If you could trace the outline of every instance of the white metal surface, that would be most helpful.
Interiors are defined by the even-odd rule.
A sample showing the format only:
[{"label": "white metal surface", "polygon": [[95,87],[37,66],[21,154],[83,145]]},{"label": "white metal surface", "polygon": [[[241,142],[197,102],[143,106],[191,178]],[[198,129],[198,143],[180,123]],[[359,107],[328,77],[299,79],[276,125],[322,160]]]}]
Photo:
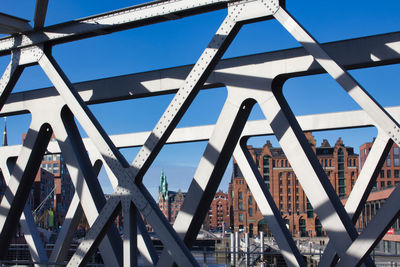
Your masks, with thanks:
[{"label": "white metal surface", "polygon": [[[0,39],[0,55],[11,54],[11,60],[0,81],[0,99],[1,115],[21,114],[29,111],[32,115],[32,122],[22,147],[0,148],[0,165],[4,168],[9,157],[18,156],[8,182],[8,187],[1,204],[0,225],[0,256],[4,256],[13,231],[23,213],[32,183],[46,149],[51,152],[62,152],[76,191],[65,222],[49,261],[63,262],[74,230],[82,214],[86,215],[91,228],[68,264],[72,266],[83,266],[98,247],[107,266],[137,266],[137,249],[144,257],[147,265],[172,266],[174,262],[181,266],[198,266],[190,250],[231,156],[234,151],[249,186],[278,243],[288,266],[306,265],[280,218],[279,211],[260,178],[257,170],[243,149],[247,136],[275,134],[331,241],[321,263],[332,264],[336,253],[340,258],[339,265],[346,266],[358,264],[363,260],[370,266],[368,254],[384,233],[398,213],[398,187],[359,237],[353,225],[392,142],[400,144],[399,107],[385,110],[347,73],[346,69],[399,63],[400,55],[394,51],[400,51],[400,33],[395,33],[344,41],[321,46],[284,8],[282,1],[268,0],[229,1],[225,0],[174,0],[153,2],[44,28],[48,0],[37,0],[33,32],[27,22],[6,16],[0,16],[0,24],[24,33]],[[195,65],[74,84],[70,82],[47,48],[56,44],[196,14],[227,7],[227,16],[215,35]],[[379,128],[378,138],[345,208],[342,205],[302,132],[309,130],[338,129],[372,126]],[[141,181],[143,177],[165,143],[188,142],[206,140],[208,144],[196,171],[183,206],[172,228]],[[283,75],[289,77],[319,73],[326,70],[364,110],[358,111],[295,117],[275,81]],[[127,134],[109,137],[89,109],[88,104],[155,95],[162,93],[177,93],[152,132]],[[219,61],[243,24],[275,17],[304,48],[299,48]],[[216,125],[175,129],[200,89],[216,87],[225,84],[228,91],[228,97]],[[38,63],[55,87],[10,95],[23,69]],[[33,223],[25,211],[25,220],[22,224],[34,261],[47,261],[47,255],[43,255],[43,245],[37,237]],[[109,200],[105,199],[93,165],[96,160],[101,160],[108,173],[114,191]],[[166,248],[158,260],[140,213],[157,233]],[[142,146],[131,166],[117,148]],[[259,104],[267,120],[245,123],[255,103]],[[125,229],[121,239],[113,223],[119,211],[124,215]],[[79,122],[89,137],[85,140],[79,135],[74,119]],[[53,130],[58,143],[48,145]],[[370,55],[378,51],[381,57],[373,60]],[[391,53],[384,52],[389,43],[393,49]],[[356,52],[348,54],[349,47],[357,47]]]}]

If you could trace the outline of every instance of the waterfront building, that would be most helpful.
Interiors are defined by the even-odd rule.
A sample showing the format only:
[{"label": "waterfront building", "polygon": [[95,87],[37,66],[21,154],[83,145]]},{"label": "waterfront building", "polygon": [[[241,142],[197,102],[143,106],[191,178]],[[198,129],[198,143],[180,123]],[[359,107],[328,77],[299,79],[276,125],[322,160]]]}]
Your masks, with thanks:
[{"label": "waterfront building", "polygon": [[[247,147],[254,160],[264,180],[266,186],[273,198],[277,207],[280,211],[283,219],[291,234],[298,237],[309,236],[324,236],[325,234],[320,221],[316,215],[292,168],[283,151],[280,147],[273,147],[270,141],[267,140],[266,144],[261,148]],[[317,148],[315,139],[310,132],[305,134],[320,163],[332,185],[339,197],[347,197],[351,191],[358,176],[358,170],[359,160],[352,147],[346,147],[340,137],[333,147],[324,139],[321,145]],[[235,159],[233,159],[233,172],[228,194],[231,213],[231,226],[232,230],[242,232],[247,232],[252,235],[262,231],[269,233],[269,230],[242,173]]]},{"label": "waterfront building", "polygon": [[[362,232],[371,220],[378,212],[381,207],[386,201],[395,189],[394,187],[393,187],[375,191],[372,191],[368,197],[363,209],[356,224],[356,227],[359,232]],[[382,252],[390,254],[400,255],[400,220],[398,216],[392,225],[386,232],[382,239],[375,247],[375,252]],[[346,204],[347,199],[343,199],[341,203]]]},{"label": "waterfront building", "polygon": [[203,225],[204,229],[209,230],[215,230],[222,231],[229,228],[230,224],[230,213],[229,206],[228,195],[220,190],[215,195],[210,206],[209,211],[208,211]]},{"label": "waterfront building", "polygon": [[187,192],[182,192],[179,188],[178,192],[168,190],[168,185],[167,178],[163,169],[160,178],[159,194],[158,199],[158,204],[160,209],[169,222],[172,224],[174,223],[178,213],[182,206]]},{"label": "waterfront building", "polygon": [[[399,148],[394,142],[381,169],[377,177],[375,188],[379,190],[392,187],[398,185],[400,182],[400,167]],[[374,140],[371,142],[367,142],[360,146],[360,167],[362,168],[371,149],[374,142]]]}]

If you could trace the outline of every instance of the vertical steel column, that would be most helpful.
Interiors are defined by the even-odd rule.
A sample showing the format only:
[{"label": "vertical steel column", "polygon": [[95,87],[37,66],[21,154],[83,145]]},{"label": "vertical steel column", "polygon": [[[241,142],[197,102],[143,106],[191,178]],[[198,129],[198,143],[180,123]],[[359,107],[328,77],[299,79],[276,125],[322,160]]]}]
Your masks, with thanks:
[{"label": "vertical steel column", "polygon": [[237,264],[239,259],[240,245],[239,232],[235,232],[235,263]]},{"label": "vertical steel column", "polygon": [[261,254],[260,256],[262,262],[264,259],[264,232],[262,231],[260,231],[260,249]]},{"label": "vertical steel column", "polygon": [[134,267],[138,265],[137,258],[137,213],[136,208],[133,207],[132,203],[130,198],[126,198],[121,200],[122,204],[122,211],[124,223],[123,232],[123,267]]},{"label": "vertical steel column", "polygon": [[245,233],[245,257],[246,267],[249,267],[250,265],[250,257],[249,252],[250,254],[250,249],[249,234],[247,233]]},{"label": "vertical steel column", "polygon": [[235,235],[232,231],[232,233],[230,233],[230,250],[231,256],[230,254],[231,265],[234,266],[235,264]]}]

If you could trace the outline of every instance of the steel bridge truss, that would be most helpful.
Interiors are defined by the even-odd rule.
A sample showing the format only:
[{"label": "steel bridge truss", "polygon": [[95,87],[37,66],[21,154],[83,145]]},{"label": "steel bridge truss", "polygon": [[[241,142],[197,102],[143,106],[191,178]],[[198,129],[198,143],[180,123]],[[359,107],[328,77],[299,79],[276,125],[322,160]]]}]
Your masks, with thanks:
[{"label": "steel bridge truss", "polygon": [[[83,266],[98,248],[106,266],[136,266],[139,252],[147,265],[172,266],[174,262],[181,266],[199,266],[190,251],[232,154],[236,159],[251,191],[275,239],[288,266],[302,266],[306,265],[283,221],[276,205],[246,147],[246,141],[252,135],[275,135],[319,218],[330,240],[319,265],[353,266],[362,263],[373,267],[369,254],[395,220],[399,212],[400,189],[396,188],[362,233],[358,235],[354,225],[374,184],[379,171],[393,142],[400,145],[400,106],[384,110],[346,70],[350,69],[400,63],[400,32],[320,45],[285,9],[283,0],[249,0],[239,1],[217,0],[176,0],[153,2],[53,26],[43,27],[48,0],[38,0],[35,13],[35,24],[33,28],[24,20],[1,15],[0,20],[0,31],[22,32],[0,40],[0,55],[11,54],[11,60],[0,81],[0,107],[2,116],[29,112],[33,117],[22,146],[0,147],[0,166],[8,186],[1,203],[0,226],[0,256],[4,257],[16,226],[20,223],[31,253],[32,261],[39,263],[59,263],[64,261],[74,232],[84,213],[91,228],[68,263],[68,266]],[[227,8],[227,16],[195,65],[72,84],[51,54],[51,46],[58,44],[210,11]],[[363,127],[374,126],[378,129],[378,136],[345,206],[340,201],[302,131],[309,131]],[[167,143],[193,142],[200,140],[208,142],[180,211],[173,226],[169,224],[142,182],[143,177],[162,148]],[[75,188],[75,193],[53,251],[47,255],[33,220],[31,210],[27,201],[33,182],[46,150],[52,153],[62,153]],[[363,110],[295,117],[282,93],[282,85],[290,77],[314,74],[328,72],[360,106]],[[97,103],[171,93],[175,96],[151,132],[135,133],[109,137],[86,105]],[[220,60],[243,24],[275,18],[303,47],[225,60]],[[201,89],[222,86],[227,87],[228,95],[216,124],[186,128],[175,128]],[[55,87],[10,94],[24,68],[35,64],[39,65]],[[103,164],[115,191],[106,201],[97,177]],[[142,216],[156,232],[164,246],[163,254],[157,255],[145,226]],[[139,146],[140,150],[130,165],[118,148]],[[259,103],[266,121],[246,121],[255,103]],[[120,236],[113,222],[120,211],[124,216],[124,234]],[[88,139],[81,138],[75,118],[88,135]],[[53,132],[57,142],[49,142]]]}]

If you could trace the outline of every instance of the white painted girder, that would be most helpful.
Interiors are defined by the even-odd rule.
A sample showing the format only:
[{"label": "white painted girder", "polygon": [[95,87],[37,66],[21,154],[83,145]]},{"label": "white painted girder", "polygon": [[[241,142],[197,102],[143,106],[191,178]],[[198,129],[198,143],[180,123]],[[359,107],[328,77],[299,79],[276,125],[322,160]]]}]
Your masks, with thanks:
[{"label": "white painted girder", "polygon": [[[227,3],[233,0],[171,0],[167,1],[154,1],[143,4],[109,12],[99,15],[95,15],[90,17],[67,22],[56,25],[49,26],[39,31],[29,32],[17,37],[22,39],[21,43],[15,42],[16,37],[7,37],[0,40],[0,55],[9,54],[13,49],[36,45],[40,43],[61,43],[73,40],[86,38],[90,36],[102,35],[125,29],[146,25],[177,18],[203,13],[205,8],[212,10],[227,8]],[[39,25],[42,23],[39,19],[34,25]],[[42,10],[38,9],[36,15]],[[42,18],[43,14],[37,17]],[[40,0],[39,4],[43,6]],[[23,27],[18,24],[19,28]]]},{"label": "white painted girder", "polygon": [[[312,56],[307,54],[304,48],[293,48],[284,50],[221,60],[205,83],[207,88],[226,85],[233,86],[239,86],[242,81],[234,78],[245,75],[254,78],[268,79],[275,78],[268,73],[282,74],[291,77],[316,74],[324,71],[319,64],[313,64],[314,60]],[[184,81],[193,65],[185,66],[101,79],[73,84],[74,87],[85,102],[89,104],[113,101],[117,99],[127,99],[164,94],[175,93]],[[349,69],[400,63],[400,32],[386,34],[347,40],[332,43],[322,44],[323,49],[329,53],[339,64]],[[60,98],[53,87],[22,92],[12,94],[0,112],[0,114],[7,115],[24,113],[38,106],[43,105],[42,101],[56,101]],[[349,55],[347,51],[353,51]],[[277,73],[276,69],[282,70]]]},{"label": "white painted girder", "polygon": [[[330,58],[313,38],[275,1],[257,0],[259,1],[240,1],[230,6],[226,25],[221,26],[220,30],[227,26],[231,36],[218,33],[186,79],[186,83],[178,92],[173,101],[150,135],[144,136],[146,140],[132,167],[130,167],[87,107],[84,100],[73,87],[55,61],[49,54],[43,54],[40,47],[18,51],[14,55],[9,68],[2,79],[6,83],[0,84],[0,106],[4,102],[19,76],[17,70],[22,71],[22,65],[29,65],[37,60],[57,89],[63,99],[56,99],[57,103],[66,103],[88,134],[109,169],[118,181],[118,185],[111,198],[100,212],[103,216],[91,216],[97,220],[69,264],[82,265],[104,236],[117,211],[122,208],[125,214],[131,214],[130,208],[133,203],[158,232],[162,241],[172,245],[169,252],[177,263],[184,266],[196,264],[194,260],[175,232],[170,227],[145,188],[140,186],[142,177],[162,147],[167,141],[182,116],[220,58],[241,24],[256,18],[268,18],[273,14],[288,30],[343,87],[360,105],[379,127],[394,141],[400,143],[397,121],[371,98],[343,68]],[[340,203],[315,156],[309,148],[296,119],[282,97],[275,99],[276,93],[272,96],[270,87],[273,79],[293,68],[294,73],[305,66],[310,74],[322,71],[319,67],[312,69],[314,57],[300,58],[288,58],[284,64],[277,64],[276,58],[268,62],[270,69],[252,65],[238,67],[225,73],[216,71],[213,77],[215,85],[225,84],[229,88],[236,88],[234,102],[246,96],[258,101],[280,142],[282,147],[333,243],[336,251],[343,258],[338,264],[343,264],[349,259],[354,260],[354,249],[363,237],[359,237],[355,243],[351,244],[357,235],[351,222]],[[84,33],[71,31],[73,35],[54,37],[60,39],[87,34],[104,30],[104,24],[119,23],[121,19],[127,19],[130,24],[140,12],[140,8],[154,7],[158,4],[141,6],[134,15],[125,10],[104,16],[96,16],[89,18],[85,22],[95,21],[98,25]],[[394,207],[387,205],[382,218],[376,220],[376,228],[367,228],[364,235],[372,234],[376,243],[397,212]],[[131,233],[136,231],[136,224],[129,225],[125,239],[124,265],[134,264],[137,259],[131,249],[137,244],[131,240]],[[234,140],[227,151],[218,151],[212,155],[203,154],[212,158],[211,165],[199,165],[199,172],[221,168],[225,169],[224,164],[218,165],[219,157],[229,157],[237,140]],[[36,36],[27,42],[26,36],[21,36],[19,41],[13,43],[14,48],[30,46],[42,38],[46,38],[42,32],[38,32]],[[18,199],[24,200],[26,193],[14,193],[20,189],[19,181],[11,182],[12,194],[7,190],[8,200],[12,201],[13,195]],[[193,207],[188,213],[192,218],[184,221],[188,223],[198,223],[205,217]],[[15,220],[21,212],[21,203],[13,204],[8,208],[17,210],[7,220]],[[230,138],[218,136],[215,140],[211,136],[209,148],[217,141],[217,147]],[[210,197],[213,189],[195,192],[196,198]],[[103,197],[93,191],[81,195],[100,201]],[[21,166],[20,160],[24,161],[33,155],[26,152],[17,161],[17,167]],[[36,112],[41,108],[36,101],[32,106],[26,105],[25,109],[30,108]],[[82,142],[77,151],[82,154],[87,152]],[[20,177],[28,176],[33,173],[25,168]],[[363,246],[367,249],[358,259],[365,257],[371,247]],[[211,175],[207,174],[201,182],[206,184]],[[116,30],[123,24],[109,27],[110,30]],[[0,51],[5,43],[7,38],[0,41]],[[399,57],[395,48],[391,57]],[[3,226],[0,236],[7,235]],[[75,142],[80,142],[80,137],[75,136]],[[209,56],[210,61],[200,62]],[[187,201],[188,205],[192,205],[195,201]],[[40,149],[32,154],[43,153]],[[390,197],[396,200],[397,193]],[[307,176],[312,183],[303,178]],[[180,221],[176,227],[183,226]],[[181,4],[190,2],[181,0]],[[243,127],[238,127],[237,131],[241,131]],[[138,184],[131,184],[134,179]],[[356,195],[363,194],[360,190]],[[4,53],[11,48],[5,48]],[[219,127],[213,129],[218,132]],[[232,130],[233,126],[226,128]],[[83,167],[81,171],[87,172]],[[7,225],[6,221],[1,225]]]},{"label": "white painted girder", "polygon": [[[393,143],[382,131],[378,131],[378,135],[375,139],[372,147],[362,169],[350,194],[346,201],[345,209],[350,218],[353,222],[355,224],[362,210],[370,192],[375,184],[376,179],[384,161],[385,161]],[[319,266],[331,266],[334,260],[335,254],[335,250],[334,250],[331,242],[328,242],[327,246],[320,260]]]},{"label": "white painted girder", "polygon": [[307,266],[294,241],[281,216],[280,212],[275,203],[261,176],[259,171],[253,159],[249,154],[246,147],[242,147],[239,143],[236,147],[233,155],[242,173],[246,180],[246,182],[263,216],[265,221],[268,226],[278,245],[281,253],[285,260],[287,266]]}]

